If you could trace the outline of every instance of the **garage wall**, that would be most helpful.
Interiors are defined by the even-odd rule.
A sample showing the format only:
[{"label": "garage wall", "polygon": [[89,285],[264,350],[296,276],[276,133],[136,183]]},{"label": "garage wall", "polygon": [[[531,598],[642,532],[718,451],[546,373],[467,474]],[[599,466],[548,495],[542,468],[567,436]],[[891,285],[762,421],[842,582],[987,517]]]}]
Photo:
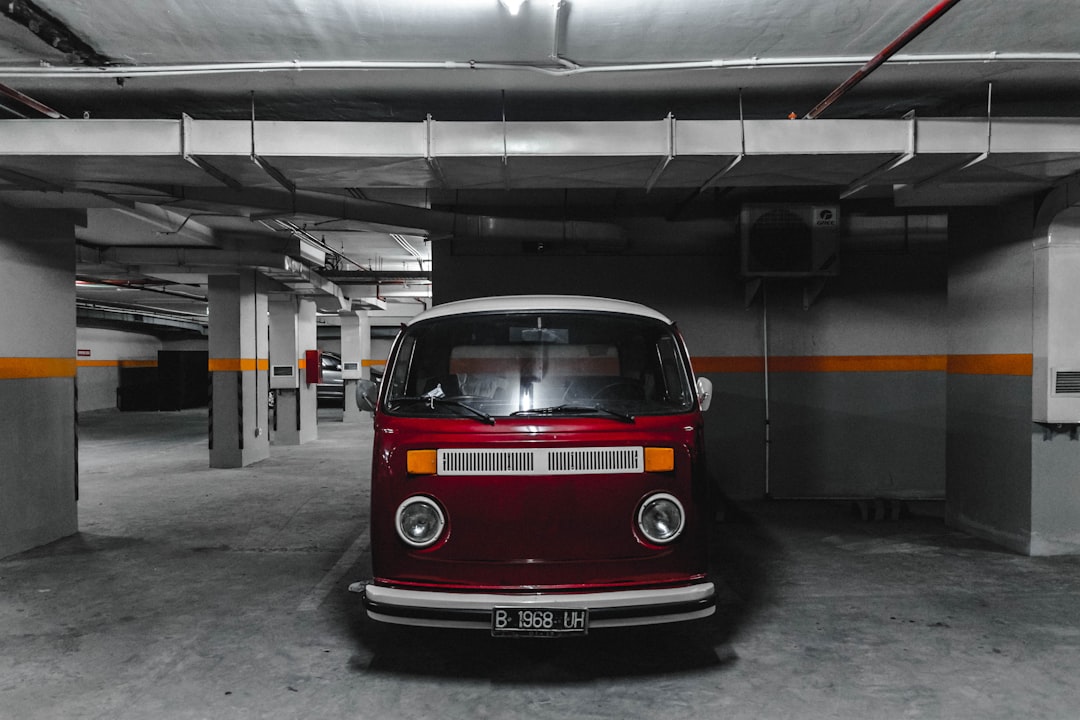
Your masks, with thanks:
[{"label": "garage wall", "polygon": [[80,412],[117,407],[117,389],[120,384],[120,367],[156,367],[158,350],[162,349],[162,342],[154,336],[106,329],[79,327],[76,333],[77,358],[78,408]]},{"label": "garage wall", "polygon": [[177,340],[163,340],[161,349],[165,351],[176,352],[208,352],[208,337],[198,337],[196,338]]},{"label": "garage wall", "polygon": [[371,338],[370,360],[381,365],[380,366],[384,365],[393,344],[393,339],[383,338]]},{"label": "garage wall", "polygon": [[867,253],[850,249],[843,257],[842,276],[830,282],[818,300],[804,311],[801,294],[789,285],[769,289],[770,404],[771,450],[769,489],[774,497],[849,497],[944,498],[945,475],[946,261],[944,254],[928,252]]},{"label": "garage wall", "polygon": [[950,264],[948,298],[950,363],[947,396],[948,438],[947,463],[948,484],[947,511],[950,524],[1019,552],[1028,552],[1031,528],[1032,476],[1032,381],[1031,376],[1033,289],[1032,210],[1029,204],[1000,208],[971,208],[950,212]]},{"label": "garage wall", "polygon": [[[904,247],[884,253],[845,249],[840,277],[830,280],[810,310],[803,309],[802,282],[770,280],[766,288],[770,353],[769,393],[772,436],[769,491],[775,497],[944,497],[945,444],[946,258],[940,249]],[[710,243],[687,251],[675,225],[646,244],[615,255],[502,250],[485,256],[482,247],[458,240],[432,243],[435,303],[486,295],[536,293],[592,294],[636,301],[659,309],[677,322],[687,340],[697,373],[713,379],[716,397],[706,420],[711,468],[725,494],[739,500],[765,495],[765,381],[763,355],[764,310],[760,296],[747,308],[745,285],[738,275],[738,242],[720,226]]]}]

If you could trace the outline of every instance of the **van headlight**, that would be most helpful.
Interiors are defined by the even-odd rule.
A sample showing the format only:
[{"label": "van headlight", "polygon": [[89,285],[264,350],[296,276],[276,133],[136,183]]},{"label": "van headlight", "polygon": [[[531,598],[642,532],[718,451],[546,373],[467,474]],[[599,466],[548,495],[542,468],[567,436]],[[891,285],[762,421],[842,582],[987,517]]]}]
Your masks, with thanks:
[{"label": "van headlight", "polygon": [[684,524],[685,513],[682,505],[677,498],[670,494],[664,493],[656,493],[648,497],[641,503],[637,515],[637,522],[638,528],[646,540],[658,544],[665,544],[674,540],[681,534]]},{"label": "van headlight", "polygon": [[400,504],[396,513],[396,527],[399,537],[409,545],[420,548],[427,547],[435,543],[440,537],[445,526],[445,515],[435,500],[426,496],[419,495],[410,497]]}]

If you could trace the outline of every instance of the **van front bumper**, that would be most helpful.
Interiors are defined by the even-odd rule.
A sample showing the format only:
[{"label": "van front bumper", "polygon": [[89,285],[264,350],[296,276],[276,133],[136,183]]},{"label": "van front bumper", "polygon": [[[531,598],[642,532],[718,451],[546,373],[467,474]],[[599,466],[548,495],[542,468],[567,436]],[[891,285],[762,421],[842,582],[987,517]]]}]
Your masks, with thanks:
[{"label": "van front bumper", "polygon": [[716,593],[712,582],[705,581],[684,586],[642,590],[625,590],[596,592],[519,594],[451,592],[392,588],[372,583],[355,583],[348,589],[362,594],[368,617],[380,622],[404,625],[447,628],[490,629],[493,609],[510,607],[556,609],[588,609],[590,628],[609,628],[659,624],[693,620],[707,617],[715,613]]}]

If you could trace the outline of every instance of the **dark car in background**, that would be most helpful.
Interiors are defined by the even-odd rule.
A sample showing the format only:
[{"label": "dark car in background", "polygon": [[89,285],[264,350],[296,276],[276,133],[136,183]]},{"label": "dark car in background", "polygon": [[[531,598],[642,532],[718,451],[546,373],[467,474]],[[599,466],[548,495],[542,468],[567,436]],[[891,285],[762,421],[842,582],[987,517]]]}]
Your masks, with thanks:
[{"label": "dark car in background", "polygon": [[[317,404],[321,406],[344,407],[344,386],[342,374],[342,363],[339,355],[332,352],[323,351],[321,354],[322,380],[316,387]],[[270,390],[268,396],[268,406],[272,411],[276,406],[276,395],[274,390]]]}]

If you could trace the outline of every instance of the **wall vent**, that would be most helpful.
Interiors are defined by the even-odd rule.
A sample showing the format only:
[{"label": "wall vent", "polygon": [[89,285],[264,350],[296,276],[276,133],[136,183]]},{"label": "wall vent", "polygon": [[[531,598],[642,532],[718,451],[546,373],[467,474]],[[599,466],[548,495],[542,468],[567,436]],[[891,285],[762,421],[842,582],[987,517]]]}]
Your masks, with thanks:
[{"label": "wall vent", "polygon": [[1054,394],[1080,394],[1080,371],[1055,371]]}]

